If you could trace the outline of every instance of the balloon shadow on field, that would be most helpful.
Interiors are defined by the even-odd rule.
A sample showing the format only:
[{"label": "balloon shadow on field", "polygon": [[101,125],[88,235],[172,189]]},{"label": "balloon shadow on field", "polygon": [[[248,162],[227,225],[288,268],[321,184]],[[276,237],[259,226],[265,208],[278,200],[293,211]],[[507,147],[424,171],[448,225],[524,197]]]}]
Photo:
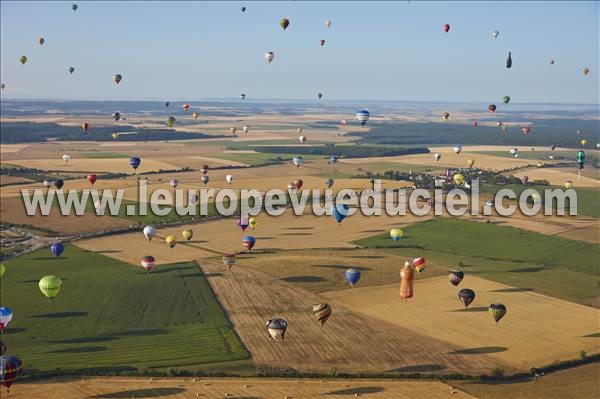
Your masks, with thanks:
[{"label": "balloon shadow on field", "polygon": [[285,229],[287,230],[314,230],[314,227],[289,227],[287,228]]},{"label": "balloon shadow on field", "polygon": [[26,331],[26,329],[22,328],[7,327],[3,330],[2,335],[12,334],[15,334]]},{"label": "balloon shadow on field", "polygon": [[111,335],[116,336],[149,336],[166,334],[168,330],[160,329],[154,329],[150,328],[152,329],[137,330],[123,331],[119,332],[111,333]]},{"label": "balloon shadow on field", "polygon": [[96,250],[94,251],[89,251],[89,252],[101,254],[112,253],[120,253],[124,251],[118,250]]},{"label": "balloon shadow on field", "polygon": [[113,398],[117,399],[122,398],[145,398],[162,397],[180,394],[187,391],[183,388],[169,387],[155,387],[157,388],[152,388],[129,390],[115,392],[111,393],[101,394],[89,397],[89,398],[100,399],[104,398],[108,399]]},{"label": "balloon shadow on field", "polygon": [[543,271],[548,269],[542,267],[528,267],[530,268],[525,268],[510,270],[511,273],[530,273]]},{"label": "balloon shadow on field", "polygon": [[343,389],[331,391],[328,392],[327,395],[363,395],[379,393],[385,390],[383,387],[373,386],[367,387],[359,387]]},{"label": "balloon shadow on field", "polygon": [[57,258],[53,256],[48,256],[46,257],[35,257],[31,259],[36,260],[43,260],[45,261],[50,260],[54,260],[58,262],[61,260],[69,259],[69,257],[62,257]]},{"label": "balloon shadow on field", "polygon": [[372,256],[364,255],[357,255],[353,256],[349,256],[349,258],[362,259],[384,259],[385,257],[386,256],[376,255]]},{"label": "balloon shadow on field", "polygon": [[304,283],[321,282],[326,280],[322,277],[316,276],[305,275],[303,276],[290,276],[278,279],[280,280],[280,281],[292,283],[299,283],[306,282]]},{"label": "balloon shadow on field", "polygon": [[32,318],[65,318],[80,317],[85,316],[90,313],[88,312],[76,311],[73,311],[69,312],[63,312],[47,313],[30,316]]},{"label": "balloon shadow on field", "polygon": [[464,308],[452,310],[452,312],[484,312],[488,311],[488,307],[471,307],[469,308]]},{"label": "balloon shadow on field", "polygon": [[211,273],[207,273],[203,275],[207,278],[213,277],[217,277],[224,276],[224,273],[220,272],[215,272]]},{"label": "balloon shadow on field", "polygon": [[315,234],[311,233],[281,233],[281,235],[286,236],[311,236]]},{"label": "balloon shadow on field", "polygon": [[582,337],[591,338],[600,338],[600,332],[598,333],[593,333],[582,336]]},{"label": "balloon shadow on field", "polygon": [[516,287],[512,288],[507,288],[494,290],[488,291],[491,292],[509,293],[518,292],[524,292],[533,291],[535,290],[531,288],[527,288],[523,287],[523,288]]},{"label": "balloon shadow on field", "polygon": [[62,349],[51,351],[45,352],[48,353],[73,353],[71,354],[78,353],[87,353],[105,351],[107,348],[103,346],[89,346],[91,347],[70,348]]},{"label": "balloon shadow on field", "polygon": [[84,343],[107,342],[112,341],[120,339],[118,337],[108,336],[91,336],[89,337],[82,337],[63,340],[49,341],[46,342],[53,344],[74,344]]},{"label": "balloon shadow on field", "polygon": [[336,269],[341,270],[345,270],[349,268],[354,268],[359,270],[360,271],[372,270],[372,268],[356,266],[346,265],[335,265],[328,264],[324,265],[316,265],[313,267],[321,268]]},{"label": "balloon shadow on field", "polygon": [[424,364],[418,365],[407,366],[391,370],[391,372],[404,373],[427,372],[433,372],[440,371],[446,368],[445,366],[437,364]]},{"label": "balloon shadow on field", "polygon": [[506,351],[508,349],[505,347],[499,347],[494,346],[490,347],[482,347],[462,349],[447,353],[452,355],[463,354],[461,355],[476,354],[482,354],[497,353]]}]

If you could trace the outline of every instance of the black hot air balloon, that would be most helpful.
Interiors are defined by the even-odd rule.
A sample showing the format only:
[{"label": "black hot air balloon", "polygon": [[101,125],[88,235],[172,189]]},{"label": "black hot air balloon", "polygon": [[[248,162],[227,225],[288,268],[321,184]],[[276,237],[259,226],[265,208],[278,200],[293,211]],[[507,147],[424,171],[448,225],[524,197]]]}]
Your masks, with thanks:
[{"label": "black hot air balloon", "polygon": [[464,277],[464,272],[459,270],[451,270],[449,274],[450,281],[454,286],[458,286],[463,279]]},{"label": "black hot air balloon", "polygon": [[511,52],[509,52],[508,55],[506,62],[506,68],[510,69],[512,66],[512,61]]},{"label": "black hot air balloon", "polygon": [[492,316],[496,323],[498,323],[505,315],[507,311],[507,310],[506,306],[500,303],[495,303],[490,305],[489,306],[488,311]]},{"label": "black hot air balloon", "polygon": [[458,294],[458,297],[460,301],[464,304],[465,308],[466,308],[472,303],[475,298],[475,293],[473,290],[465,288],[466,289],[461,289]]}]

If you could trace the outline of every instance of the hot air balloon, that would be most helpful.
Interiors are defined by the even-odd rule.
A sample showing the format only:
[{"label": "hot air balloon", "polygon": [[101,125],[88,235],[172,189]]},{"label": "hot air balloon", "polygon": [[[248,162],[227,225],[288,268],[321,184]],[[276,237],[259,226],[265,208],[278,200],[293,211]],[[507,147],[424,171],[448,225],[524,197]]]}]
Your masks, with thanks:
[{"label": "hot air balloon", "polygon": [[148,241],[151,241],[154,236],[156,235],[156,229],[154,226],[148,225],[144,227],[143,232],[144,235]]},{"label": "hot air balloon", "polygon": [[320,41],[319,41],[321,46],[324,46],[326,41],[324,39],[320,39]]},{"label": "hot air balloon", "polygon": [[117,133],[113,133],[112,136],[112,138],[116,140],[119,136],[119,134]]},{"label": "hot air balloon", "polygon": [[141,163],[141,159],[138,157],[134,157],[136,156],[132,157],[131,157],[129,161],[130,166],[134,169],[134,174],[135,172],[135,170],[139,167]]},{"label": "hot air balloon", "polygon": [[50,248],[53,255],[58,259],[62,253],[63,253],[65,248],[63,243],[59,241],[54,243],[53,243]]},{"label": "hot air balloon", "polygon": [[325,25],[328,29],[329,28],[332,26],[332,22],[331,20],[327,20],[325,23]]},{"label": "hot air balloon", "polygon": [[202,165],[202,166],[200,170],[202,174],[207,174],[209,170],[209,166],[206,164]]},{"label": "hot air balloon", "polygon": [[190,107],[190,105],[188,104],[183,104],[182,107],[183,111],[185,112],[189,111]]},{"label": "hot air balloon", "polygon": [[293,163],[296,167],[300,167],[304,162],[304,160],[302,156],[295,156],[297,157],[293,157],[292,161]]},{"label": "hot air balloon", "polygon": [[577,165],[580,173],[584,167],[585,159],[585,155],[584,151],[579,151],[577,154]]},{"label": "hot air balloon", "polygon": [[490,104],[488,107],[488,112],[493,113],[495,112],[497,108],[495,104]]},{"label": "hot air balloon", "polygon": [[493,33],[492,32],[494,38],[497,38],[500,32],[498,30],[494,30]]},{"label": "hot air balloon", "polygon": [[325,180],[325,184],[329,190],[333,185],[334,183],[334,180],[335,179],[329,178]]},{"label": "hot air balloon", "polygon": [[39,37],[38,39],[38,43],[41,45],[43,45],[45,43],[45,39],[43,37]]},{"label": "hot air balloon", "polygon": [[439,153],[435,153],[434,155],[434,159],[436,160],[437,163],[441,158],[441,154]]},{"label": "hot air balloon", "polygon": [[582,71],[582,73],[585,75],[583,76],[587,76],[590,72],[590,69],[586,67],[584,67]]},{"label": "hot air balloon", "polygon": [[115,74],[113,78],[113,81],[117,84],[119,84],[122,80],[123,78],[121,74]]},{"label": "hot air balloon", "polygon": [[508,55],[506,62],[506,68],[510,69],[512,66],[512,61],[511,52],[509,52]]},{"label": "hot air balloon", "polygon": [[203,176],[202,176],[200,180],[201,180],[202,183],[206,185],[207,183],[208,185],[209,180],[209,176],[205,175]]},{"label": "hot air balloon", "polygon": [[155,258],[152,256],[144,256],[141,260],[141,264],[144,269],[148,272],[154,267],[155,263]]},{"label": "hot air balloon", "polygon": [[174,235],[170,235],[166,237],[165,241],[171,249],[175,247],[177,243],[176,237]]},{"label": "hot air balloon", "polygon": [[297,134],[300,135],[302,134],[303,130],[303,128],[298,128],[297,130]]},{"label": "hot air balloon", "polygon": [[72,74],[74,73],[75,69],[74,67],[69,67],[68,70],[69,73]]},{"label": "hot air balloon", "polygon": [[498,127],[502,127],[503,126],[503,122],[499,121],[500,122],[496,122],[496,124]]},{"label": "hot air balloon", "polygon": [[514,156],[518,154],[518,148],[514,147],[513,148],[512,147],[510,151],[511,155],[513,155]]},{"label": "hot air balloon", "polygon": [[453,180],[456,185],[461,185],[464,181],[464,177],[462,174],[458,173],[457,173],[453,175]]},{"label": "hot air balloon", "polygon": [[361,272],[356,268],[347,268],[345,272],[345,277],[348,282],[352,288],[359,281],[361,276]]},{"label": "hot air balloon", "polygon": [[450,114],[448,112],[444,112],[442,115],[442,117],[443,121],[447,121],[449,118]]},{"label": "hot air balloon", "polygon": [[467,163],[468,168],[470,168],[474,165],[475,161],[473,159],[469,159],[468,158]]},{"label": "hot air balloon", "polygon": [[229,268],[230,269],[236,262],[236,255],[234,254],[224,254],[222,258],[223,264]]},{"label": "hot air balloon", "polygon": [[6,86],[3,82],[1,85],[0,83],[0,89],[3,90],[4,90]]},{"label": "hot air balloon", "polygon": [[105,206],[100,200],[98,200],[93,203],[97,215],[102,215],[104,214]]},{"label": "hot air balloon", "polygon": [[326,303],[321,303],[313,305],[312,310],[314,318],[315,316],[316,321],[321,323],[321,326],[323,326],[331,315],[332,310],[330,305]]},{"label": "hot air balloon", "polygon": [[450,25],[448,24],[444,24],[443,27],[444,32],[448,33],[450,30]]},{"label": "hot air balloon", "polygon": [[530,132],[530,128],[528,127],[523,127],[522,130],[523,134],[526,135]]},{"label": "hot air balloon", "polygon": [[241,93],[240,96],[242,100],[245,100],[246,96],[246,94],[245,93]]},{"label": "hot air balloon", "polygon": [[395,228],[390,230],[389,234],[392,239],[395,243],[398,243],[402,237],[404,233],[403,229]]},{"label": "hot air balloon", "polygon": [[339,120],[341,121],[339,122],[342,127],[347,125],[347,121],[345,119],[341,119],[343,120]]},{"label": "hot air balloon", "polygon": [[62,156],[63,161],[66,163],[68,163],[71,158],[71,156],[66,154]]},{"label": "hot air balloon", "polygon": [[455,286],[458,286],[463,279],[464,277],[464,272],[462,271],[456,270],[452,270],[449,272],[449,276],[451,284]]},{"label": "hot air balloon", "polygon": [[250,236],[245,236],[242,241],[242,245],[246,248],[248,252],[250,252],[254,246],[256,242],[256,240],[254,237]]},{"label": "hot air balloon", "polygon": [[550,60],[550,65],[554,65],[555,64],[555,60],[553,59]]},{"label": "hot air balloon", "polygon": [[453,149],[456,154],[459,155],[462,150],[462,146],[460,145],[455,145]]},{"label": "hot air balloon", "polygon": [[564,184],[565,189],[572,189],[573,187],[573,182],[570,180],[566,180]]},{"label": "hot air balloon", "polygon": [[344,204],[338,204],[331,207],[331,209],[332,215],[339,225],[347,216],[349,211],[349,209],[348,205]]},{"label": "hot air balloon", "polygon": [[295,189],[300,190],[302,188],[303,184],[303,180],[299,179],[295,180],[292,183]]},{"label": "hot air balloon", "polygon": [[551,151],[554,151],[556,147],[556,145],[552,144],[550,147]]},{"label": "hot air balloon", "polygon": [[248,217],[242,217],[236,220],[236,226],[243,232],[248,228],[249,224],[249,222]]},{"label": "hot air balloon", "polygon": [[257,223],[255,218],[253,217],[252,217],[248,220],[249,226],[250,226],[252,230],[254,230],[256,226],[256,222]]},{"label": "hot air balloon", "polygon": [[8,391],[13,383],[19,376],[21,372],[22,368],[22,361],[17,356],[11,355],[2,355],[0,358],[0,385],[5,385]]},{"label": "hot air balloon", "polygon": [[229,174],[228,175],[227,174],[225,178],[227,182],[227,183],[231,184],[234,178],[233,175]]},{"label": "hot air balloon", "polygon": [[465,288],[466,289],[461,289],[458,294],[459,301],[460,300],[463,304],[466,309],[471,303],[472,303],[475,298],[475,293],[473,290]]},{"label": "hot air balloon", "polygon": [[27,61],[27,57],[25,56],[21,56],[19,59],[20,62],[23,66]]},{"label": "hot air balloon", "polygon": [[73,3],[71,7],[73,12],[74,12],[78,9],[78,5],[74,3]]},{"label": "hot air balloon", "polygon": [[528,176],[522,176],[521,178],[520,176],[520,180],[523,185],[526,185],[528,182],[528,178],[529,180]]},{"label": "hot air balloon", "polygon": [[411,262],[406,261],[401,271],[400,276],[401,274],[400,296],[402,299],[407,300],[413,297],[413,290],[414,270],[410,263]]},{"label": "hot air balloon", "polygon": [[39,280],[39,288],[44,295],[51,300],[57,296],[62,286],[62,281],[59,277],[52,275],[48,275]]},{"label": "hot air balloon", "polygon": [[286,30],[289,25],[289,20],[285,18],[284,18],[280,20],[280,26],[284,29],[282,30]]},{"label": "hot air balloon", "polygon": [[496,323],[498,323],[505,315],[507,311],[507,310],[506,306],[500,303],[495,303],[490,305],[489,306],[488,311],[493,318]]},{"label": "hot air balloon", "polygon": [[246,7],[241,7],[241,11],[244,12],[246,11]]},{"label": "hot air balloon", "polygon": [[586,146],[587,145],[587,141],[586,139],[582,139],[580,142],[582,146]]},{"label": "hot air balloon", "polygon": [[51,180],[44,180],[43,183],[44,187],[48,188],[53,185],[53,181]]},{"label": "hot air balloon", "polygon": [[242,129],[245,135],[246,134],[247,134],[249,130],[249,127],[246,125],[245,124],[242,128]]},{"label": "hot air balloon", "polygon": [[413,268],[420,274],[425,268],[426,266],[426,262],[425,258],[420,257],[418,258],[413,259],[412,264]]},{"label": "hot air balloon", "polygon": [[476,121],[475,120],[472,124],[473,127],[478,127],[478,122]]},{"label": "hot air balloon", "polygon": [[334,164],[338,161],[338,157],[334,155],[330,157],[329,162],[329,163]]},{"label": "hot air balloon", "polygon": [[112,116],[116,123],[117,122],[121,119],[121,113],[119,112],[114,112],[112,115]]},{"label": "hot air balloon", "polygon": [[0,331],[4,330],[12,319],[13,316],[13,312],[11,308],[7,307],[0,307]]},{"label": "hot air balloon", "polygon": [[268,62],[270,64],[274,58],[275,56],[274,52],[266,52],[264,55],[264,57]]},{"label": "hot air balloon", "polygon": [[170,106],[170,102],[166,101],[168,102],[165,102],[165,107],[169,107]]},{"label": "hot air balloon", "polygon": [[236,127],[231,127],[230,130],[231,133],[234,134],[236,133],[237,129]]},{"label": "hot air balloon", "polygon": [[194,112],[192,113],[193,119],[197,120],[198,118],[199,120],[199,116],[200,116],[198,112]]},{"label": "hot air balloon", "polygon": [[86,133],[89,129],[89,124],[86,122],[85,122],[82,124],[82,128]]},{"label": "hot air balloon", "polygon": [[503,98],[503,102],[506,104],[508,104],[510,101],[511,100],[510,96],[504,96]]},{"label": "hot air balloon", "polygon": [[64,185],[64,181],[61,179],[56,179],[52,181],[52,183],[57,190],[60,190]]},{"label": "hot air balloon", "polygon": [[365,110],[360,110],[356,112],[356,118],[363,126],[367,123],[370,118],[370,114],[369,111]]},{"label": "hot air balloon", "polygon": [[266,328],[268,333],[269,339],[273,339],[275,342],[279,342],[280,340],[284,340],[286,329],[287,331],[288,324],[285,320],[277,318],[275,319],[271,319],[266,322]]},{"label": "hot air balloon", "polygon": [[178,185],[178,180],[174,179],[171,179],[170,182],[171,188],[172,186],[174,190]]},{"label": "hot air balloon", "polygon": [[167,126],[169,127],[173,127],[176,121],[176,118],[172,116],[169,116],[167,120]]},{"label": "hot air balloon", "polygon": [[318,95],[318,99],[321,99],[323,96],[323,94],[319,92]]},{"label": "hot air balloon", "polygon": [[192,229],[188,228],[184,228],[182,232],[182,236],[183,236],[185,240],[189,241],[191,240],[193,236],[193,232]]}]

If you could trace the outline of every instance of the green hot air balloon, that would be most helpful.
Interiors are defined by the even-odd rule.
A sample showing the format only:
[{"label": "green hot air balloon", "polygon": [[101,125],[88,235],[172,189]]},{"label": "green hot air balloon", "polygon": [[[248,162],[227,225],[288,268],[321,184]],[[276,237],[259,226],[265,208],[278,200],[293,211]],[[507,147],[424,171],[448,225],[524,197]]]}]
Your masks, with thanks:
[{"label": "green hot air balloon", "polygon": [[508,104],[510,101],[511,100],[510,96],[504,96],[503,98],[503,102],[506,104]]},{"label": "green hot air balloon", "polygon": [[168,116],[167,122],[167,126],[169,127],[173,127],[176,121],[175,117],[171,116],[169,118]]},{"label": "green hot air balloon", "polygon": [[584,151],[579,151],[577,154],[577,163],[578,167],[580,170],[584,168],[585,159],[585,155]]},{"label": "green hot air balloon", "polygon": [[41,291],[45,296],[51,300],[57,296],[62,286],[62,281],[58,276],[49,275],[42,278],[39,282],[39,287]]},{"label": "green hot air balloon", "polygon": [[285,30],[286,30],[290,23],[288,19],[284,18],[280,20],[280,26]]},{"label": "green hot air balloon", "polygon": [[20,62],[23,66],[27,61],[28,60],[26,56],[21,56],[19,59]]}]

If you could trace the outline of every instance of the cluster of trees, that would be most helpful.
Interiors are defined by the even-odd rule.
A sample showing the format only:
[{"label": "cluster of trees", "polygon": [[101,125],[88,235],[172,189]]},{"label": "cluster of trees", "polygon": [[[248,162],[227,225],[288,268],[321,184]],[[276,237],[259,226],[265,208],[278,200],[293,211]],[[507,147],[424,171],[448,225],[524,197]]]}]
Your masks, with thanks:
[{"label": "cluster of trees", "polygon": [[331,145],[315,146],[259,146],[251,147],[254,151],[264,153],[326,156],[336,156],[344,158],[383,157],[430,153],[430,149],[421,147],[407,148],[398,147],[392,148],[379,146],[357,145]]},{"label": "cluster of trees", "polygon": [[37,142],[44,142],[53,139],[64,141],[114,141],[113,133],[120,133],[117,141],[150,141],[183,140],[210,138],[218,137],[197,133],[181,132],[170,129],[159,129],[137,128],[128,125],[120,126],[91,126],[89,132],[84,132],[80,126],[64,126],[59,124],[51,123],[13,122],[2,122],[1,127],[0,144],[7,144]]}]

